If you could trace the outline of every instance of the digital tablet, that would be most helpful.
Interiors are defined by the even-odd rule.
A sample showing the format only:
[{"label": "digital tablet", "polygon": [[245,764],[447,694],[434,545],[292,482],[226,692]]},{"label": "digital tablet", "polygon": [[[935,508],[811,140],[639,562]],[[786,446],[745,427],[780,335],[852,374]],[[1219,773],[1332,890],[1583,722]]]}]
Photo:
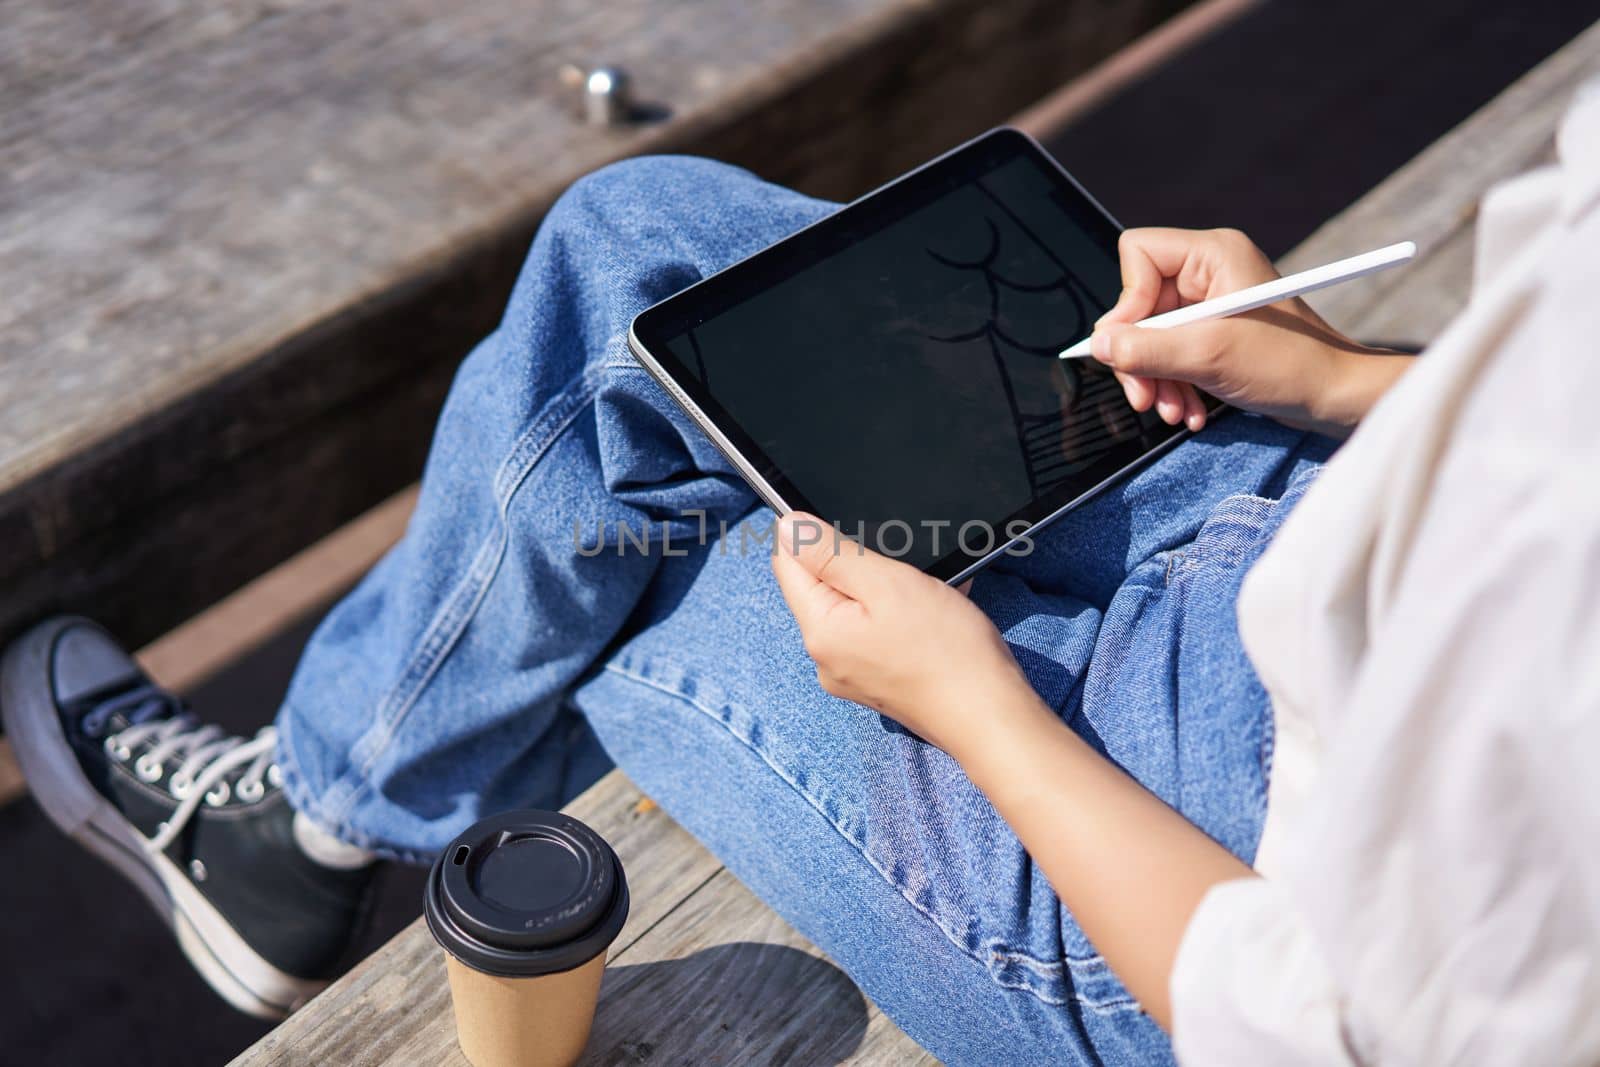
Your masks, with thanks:
[{"label": "digital tablet", "polygon": [[639,313],[629,331],[632,351],[777,513],[803,509],[839,527],[844,534],[953,583],[1005,554],[1024,555],[1041,527],[1184,436],[1186,431],[1132,410],[1113,374],[1092,359],[1060,360],[1057,353],[1082,338],[1119,295],[1118,223],[1026,134],[1002,127],[963,145],[793,235]]}]

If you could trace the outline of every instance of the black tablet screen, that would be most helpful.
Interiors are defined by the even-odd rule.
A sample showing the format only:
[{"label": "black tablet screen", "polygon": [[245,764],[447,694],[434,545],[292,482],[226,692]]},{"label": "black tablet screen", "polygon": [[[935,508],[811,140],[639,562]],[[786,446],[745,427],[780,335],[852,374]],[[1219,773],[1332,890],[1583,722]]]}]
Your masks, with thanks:
[{"label": "black tablet screen", "polygon": [[1111,373],[1092,360],[1059,360],[1057,352],[1086,335],[1120,290],[1115,224],[1024,137],[999,130],[642,315],[635,334],[789,503],[817,514],[867,543],[947,579],[1122,469],[1176,432],[1151,414],[1133,413]]}]

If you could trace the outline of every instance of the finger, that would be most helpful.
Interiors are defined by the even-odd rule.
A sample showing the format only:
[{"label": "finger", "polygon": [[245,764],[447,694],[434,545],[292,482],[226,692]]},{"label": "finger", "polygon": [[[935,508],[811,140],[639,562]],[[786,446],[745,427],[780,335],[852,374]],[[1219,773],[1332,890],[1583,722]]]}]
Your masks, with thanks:
[{"label": "finger", "polygon": [[772,562],[773,572],[781,593],[800,627],[803,634],[814,633],[827,617],[838,609],[852,602],[842,593],[816,578],[791,554],[780,551],[774,553]]},{"label": "finger", "polygon": [[1134,411],[1142,413],[1150,409],[1155,400],[1155,391],[1154,384],[1150,379],[1118,372],[1114,372],[1117,379],[1123,386],[1129,405]]},{"label": "finger", "polygon": [[1224,340],[1217,327],[1227,328],[1227,323],[1204,322],[1166,329],[1152,329],[1120,324],[1110,324],[1095,330],[1090,347],[1095,359],[1121,373],[1150,378],[1169,378],[1206,385],[1207,370],[1214,365]]},{"label": "finger", "polygon": [[1148,253],[1140,236],[1145,231],[1128,229],[1119,236],[1118,249],[1122,287],[1116,303],[1096,324],[1111,322],[1133,322],[1154,314],[1166,277]]},{"label": "finger", "polygon": [[[1162,277],[1154,303],[1148,310],[1142,310],[1146,303],[1143,293],[1131,293],[1125,287],[1115,306],[1094,322],[1094,327],[1113,322],[1136,322],[1140,319],[1174,310],[1186,304],[1180,294],[1175,279]],[[1128,272],[1124,271],[1125,279]]]},{"label": "finger", "polygon": [[1179,299],[1174,306],[1205,299],[1211,280],[1211,265],[1217,261],[1216,246],[1220,240],[1216,232],[1163,227],[1144,227],[1123,231],[1118,240],[1119,259],[1123,265],[1124,292],[1128,292],[1130,271],[1136,274],[1140,286],[1139,295],[1141,299],[1148,293],[1150,307],[1137,315],[1108,317],[1108,321],[1134,321],[1153,313],[1160,295],[1160,287],[1146,289],[1152,277],[1169,282]]},{"label": "finger", "polygon": [[1185,412],[1183,399],[1179,389],[1179,383],[1168,379],[1161,379],[1156,382],[1156,397],[1155,406],[1158,416],[1169,425],[1176,425],[1181,422]]},{"label": "finger", "polygon": [[1161,314],[1174,310],[1186,304],[1179,292],[1176,281],[1170,277],[1163,281],[1161,292],[1154,309],[1154,314]]},{"label": "finger", "polygon": [[908,565],[863,548],[814,516],[801,512],[793,512],[779,519],[778,553],[790,555],[810,576],[854,601],[872,602],[889,594],[893,584]]},{"label": "finger", "polygon": [[1188,383],[1180,383],[1180,391],[1183,395],[1184,401],[1184,423],[1191,432],[1197,432],[1204,427],[1207,416],[1205,404],[1198,391],[1194,386]]},{"label": "finger", "polygon": [[1192,397],[1193,387],[1187,383],[1177,382],[1174,386],[1178,404],[1178,415],[1177,424],[1188,428],[1193,412],[1193,401]]}]

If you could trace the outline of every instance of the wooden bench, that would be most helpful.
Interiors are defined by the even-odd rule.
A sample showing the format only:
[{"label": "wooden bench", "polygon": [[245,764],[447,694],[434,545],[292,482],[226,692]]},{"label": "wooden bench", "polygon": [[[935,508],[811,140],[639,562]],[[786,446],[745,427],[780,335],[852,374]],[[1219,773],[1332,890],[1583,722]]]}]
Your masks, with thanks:
[{"label": "wooden bench", "polygon": [[[838,1063],[913,1064],[934,1061],[865,1000],[846,975],[751,894],[687,833],[638,792],[621,772],[612,772],[567,808],[609,839],[628,871],[634,910],[612,949],[586,1063]],[[455,1040],[442,957],[420,920],[235,1060],[235,1065],[466,1065]]]},{"label": "wooden bench", "polygon": [[[931,1059],[870,1005],[818,951],[761,904],[708,853],[635,789],[620,771],[607,776],[568,808],[615,843],[634,883],[635,911],[613,951],[587,1062],[802,1063],[919,1063]],[[1359,336],[1427,341],[1463,306],[1467,295],[1475,206],[1485,188],[1548,157],[1556,121],[1581,81],[1600,73],[1600,30],[1597,24],[1304,242],[1280,264],[1293,270],[1408,236],[1419,243],[1419,262],[1403,274],[1322,293],[1313,302],[1337,325]],[[275,1065],[464,1063],[454,1043],[442,958],[419,920],[235,1061],[236,1067]]]},{"label": "wooden bench", "polygon": [[[1125,44],[1191,0],[1010,0],[645,0],[599,5],[580,0],[431,0],[361,5],[186,0],[167,5],[32,5],[4,26],[15,53],[0,84],[0,215],[0,608],[0,648],[29,624],[56,612],[88,613],[134,646],[157,638],[416,480],[443,395],[462,354],[493,325],[539,217],[572,179],[610,160],[652,151],[712,154],[823,196],[847,197],[998,121]],[[607,130],[582,125],[562,75],[570,65],[619,64],[654,119]],[[22,788],[8,749],[0,739],[0,803]],[[973,94],[951,69],[987,87]]]},{"label": "wooden bench", "polygon": [[[821,195],[851,196],[1029,104],[1183,6],[1188,0],[718,0],[591,3],[586,0],[414,0],[369,4],[183,0],[165,4],[31,4],[7,18],[8,74],[0,83],[0,212],[0,646],[36,619],[64,610],[89,613],[134,645],[153,639],[417,478],[440,401],[462,354],[493,325],[540,215],[573,178],[625,154],[673,150],[712,154]],[[565,66],[621,65],[658,119],[602,130],[577,122],[560,74]]]},{"label": "wooden bench", "polygon": [[[851,196],[1031,102],[1188,4],[1183,0],[754,0],[518,0],[268,3],[261,0],[178,0],[164,4],[35,4],[7,14],[0,98],[0,520],[0,647],[33,621],[60,611],[90,613],[134,646],[160,638],[142,657],[157,678],[182,691],[307,608],[303,597],[272,605],[272,578],[253,596],[195,619],[197,613],[416,480],[444,391],[463,353],[493,324],[539,217],[573,178],[611,159],[656,150],[718,155],[822,196]],[[571,63],[627,69],[650,120],[601,130],[578,122],[561,75]],[[402,491],[337,569],[383,543],[409,505]],[[0,737],[0,805],[24,788]]]}]

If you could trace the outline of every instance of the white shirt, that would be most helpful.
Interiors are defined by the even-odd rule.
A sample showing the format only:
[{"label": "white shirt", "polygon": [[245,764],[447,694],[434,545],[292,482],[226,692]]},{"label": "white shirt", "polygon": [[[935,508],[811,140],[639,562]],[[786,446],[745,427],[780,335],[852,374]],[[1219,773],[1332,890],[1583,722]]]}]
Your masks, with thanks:
[{"label": "white shirt", "polygon": [[1600,93],[1594,85],[1575,102],[1558,135],[1559,163],[1495,188],[1480,209],[1473,301],[1380,403],[1332,461],[1247,578],[1238,607],[1243,642],[1272,698],[1277,738],[1258,871],[1265,876],[1214,887],[1191,920],[1172,975],[1175,1050],[1185,1067],[1263,1064],[1600,1064]]}]

